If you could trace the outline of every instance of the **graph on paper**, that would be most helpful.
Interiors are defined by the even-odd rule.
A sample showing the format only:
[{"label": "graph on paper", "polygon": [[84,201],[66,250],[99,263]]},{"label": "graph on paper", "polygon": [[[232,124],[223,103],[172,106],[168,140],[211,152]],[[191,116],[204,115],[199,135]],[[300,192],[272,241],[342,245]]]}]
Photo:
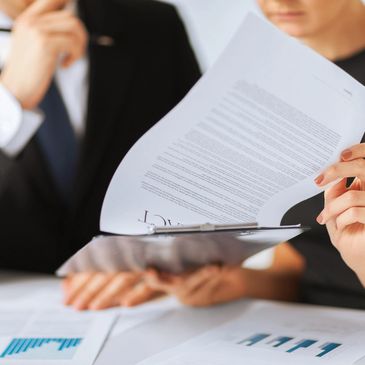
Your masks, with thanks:
[{"label": "graph on paper", "polygon": [[315,357],[320,358],[326,357],[342,346],[341,343],[321,341],[317,339],[309,338],[297,338],[294,336],[288,336],[276,335],[269,333],[256,333],[237,342],[238,345],[249,347],[258,347],[268,349],[277,349],[290,354],[295,354],[309,352]]},{"label": "graph on paper", "polygon": [[83,338],[13,338],[0,357],[0,359],[27,360],[37,359],[48,360],[69,360],[73,358],[78,348],[81,345]]}]

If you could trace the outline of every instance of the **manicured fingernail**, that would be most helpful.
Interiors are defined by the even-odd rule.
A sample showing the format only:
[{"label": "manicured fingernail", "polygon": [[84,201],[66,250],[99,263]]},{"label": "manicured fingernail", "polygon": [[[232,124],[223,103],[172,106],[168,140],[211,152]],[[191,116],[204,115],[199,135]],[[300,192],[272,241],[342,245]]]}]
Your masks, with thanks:
[{"label": "manicured fingernail", "polygon": [[346,150],[344,150],[341,155],[341,157],[343,160],[347,160],[351,158],[352,156],[352,151],[348,149]]},{"label": "manicured fingernail", "polygon": [[317,185],[319,185],[323,182],[324,178],[324,175],[322,174],[320,175],[314,180]]},{"label": "manicured fingernail", "polygon": [[323,223],[323,215],[321,214],[316,218],[318,219],[316,219],[318,223],[322,225]]}]

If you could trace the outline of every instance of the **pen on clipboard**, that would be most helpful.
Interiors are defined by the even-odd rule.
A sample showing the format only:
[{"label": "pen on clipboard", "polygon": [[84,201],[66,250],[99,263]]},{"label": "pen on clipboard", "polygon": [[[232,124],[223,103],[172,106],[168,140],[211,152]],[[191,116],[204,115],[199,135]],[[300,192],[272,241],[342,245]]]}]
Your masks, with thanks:
[{"label": "pen on clipboard", "polygon": [[[111,47],[115,45],[115,40],[113,37],[106,35],[94,34],[90,34],[89,37],[89,43],[93,45],[96,45],[106,47]],[[0,33],[11,33],[13,29],[9,28],[0,28]]]}]

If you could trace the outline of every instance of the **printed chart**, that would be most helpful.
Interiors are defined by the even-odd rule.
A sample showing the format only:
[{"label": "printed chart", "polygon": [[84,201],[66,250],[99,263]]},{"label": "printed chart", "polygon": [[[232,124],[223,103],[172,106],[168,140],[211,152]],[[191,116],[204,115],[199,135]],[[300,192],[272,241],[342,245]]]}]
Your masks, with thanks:
[{"label": "printed chart", "polygon": [[269,333],[256,333],[236,343],[239,345],[251,347],[259,346],[268,349],[282,349],[284,352],[293,354],[296,353],[311,350],[314,357],[321,358],[327,356],[341,346],[341,343],[319,341],[318,339],[301,338],[297,338],[293,336],[288,336],[276,335]]},{"label": "printed chart", "polygon": [[359,363],[360,359],[365,360],[365,315],[360,311],[347,310],[301,305],[288,304],[266,301],[254,301],[242,315],[183,344],[143,361],[138,365],[240,365],[244,364],[255,365],[339,365]]},{"label": "printed chart", "polygon": [[29,360],[33,359],[54,360],[67,360],[72,359],[76,352],[78,347],[82,342],[83,338],[14,338],[9,344],[5,351],[0,355],[0,359],[19,359]]}]

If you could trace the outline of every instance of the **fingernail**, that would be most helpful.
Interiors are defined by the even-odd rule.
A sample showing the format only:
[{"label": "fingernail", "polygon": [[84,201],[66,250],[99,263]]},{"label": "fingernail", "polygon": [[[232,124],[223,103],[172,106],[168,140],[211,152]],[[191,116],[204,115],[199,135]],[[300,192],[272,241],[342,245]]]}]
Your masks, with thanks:
[{"label": "fingernail", "polygon": [[343,160],[347,160],[351,158],[352,156],[352,151],[348,149],[346,150],[344,150],[341,155],[341,156]]},{"label": "fingernail", "polygon": [[318,219],[316,219],[318,223],[322,225],[323,221],[323,215],[321,214],[316,218]]},{"label": "fingernail", "polygon": [[322,174],[320,175],[314,180],[317,185],[319,185],[323,182],[324,178],[324,175]]}]

